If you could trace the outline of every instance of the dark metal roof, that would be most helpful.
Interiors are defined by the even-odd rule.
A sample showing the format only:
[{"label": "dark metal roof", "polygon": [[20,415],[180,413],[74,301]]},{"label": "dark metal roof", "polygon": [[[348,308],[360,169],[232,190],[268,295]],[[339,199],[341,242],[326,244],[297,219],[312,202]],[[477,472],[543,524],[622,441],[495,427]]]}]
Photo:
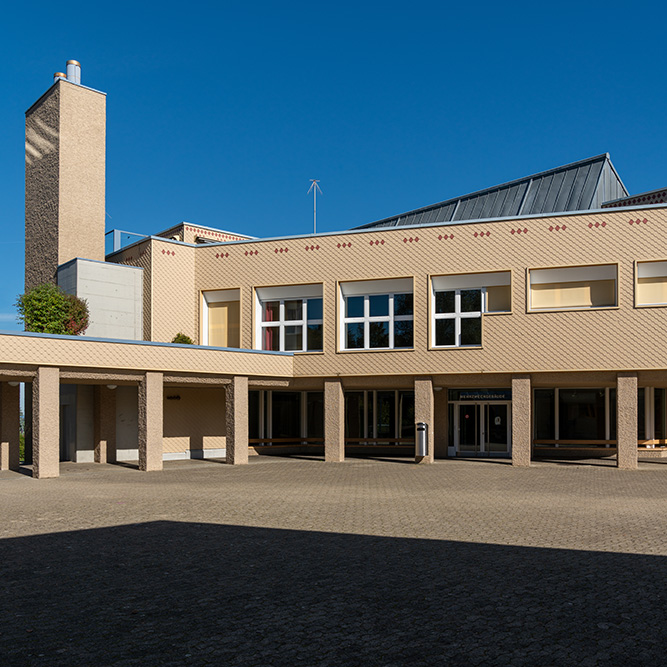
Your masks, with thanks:
[{"label": "dark metal roof", "polygon": [[600,208],[604,202],[627,196],[627,191],[611,162],[609,153],[600,155],[459,197],[360,226],[355,229],[421,225],[429,223],[462,221],[593,209]]},{"label": "dark metal roof", "polygon": [[602,208],[609,208],[622,207],[637,206],[645,204],[649,205],[667,203],[667,188],[664,188],[656,190],[650,191],[610,201],[603,204]]}]

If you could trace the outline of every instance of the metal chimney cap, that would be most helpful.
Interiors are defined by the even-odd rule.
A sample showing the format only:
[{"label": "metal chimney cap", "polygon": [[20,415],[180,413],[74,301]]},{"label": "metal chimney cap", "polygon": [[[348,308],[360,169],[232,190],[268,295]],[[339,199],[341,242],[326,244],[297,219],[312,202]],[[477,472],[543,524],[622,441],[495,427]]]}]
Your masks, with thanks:
[{"label": "metal chimney cap", "polygon": [[75,65],[80,67],[81,65],[79,61],[75,60],[68,60],[66,64],[69,65]]},{"label": "metal chimney cap", "polygon": [[54,80],[56,78],[66,78],[66,74],[62,72],[55,72],[53,76],[54,76]]}]

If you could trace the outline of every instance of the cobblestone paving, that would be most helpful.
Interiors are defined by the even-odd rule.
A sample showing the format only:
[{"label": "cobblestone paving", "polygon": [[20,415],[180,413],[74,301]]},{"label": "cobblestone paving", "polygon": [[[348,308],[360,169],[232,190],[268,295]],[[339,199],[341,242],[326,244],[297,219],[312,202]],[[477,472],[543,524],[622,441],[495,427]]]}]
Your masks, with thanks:
[{"label": "cobblestone paving", "polygon": [[607,466],[538,465],[520,470],[499,462],[446,461],[422,467],[397,461],[350,460],[341,464],[262,457],[237,468],[210,461],[167,461],[163,473],[143,473],[127,467],[63,464],[58,480],[36,480],[14,472],[0,472],[0,664],[57,666],[156,665],[385,665],[652,665],[665,663],[667,582],[667,466],[646,463],[637,471],[620,471]]}]

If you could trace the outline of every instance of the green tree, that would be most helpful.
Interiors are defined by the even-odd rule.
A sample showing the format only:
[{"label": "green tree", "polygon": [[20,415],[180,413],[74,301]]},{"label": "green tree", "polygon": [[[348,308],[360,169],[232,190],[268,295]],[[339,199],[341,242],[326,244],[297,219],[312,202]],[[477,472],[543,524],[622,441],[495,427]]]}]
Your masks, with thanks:
[{"label": "green tree", "polygon": [[194,342],[190,337],[183,333],[179,331],[174,337],[171,342],[173,343],[186,344],[193,344]]},{"label": "green tree", "polygon": [[86,301],[75,296],[66,293],[57,285],[50,283],[45,283],[36,286],[17,298],[16,305],[18,313],[17,319],[24,324],[24,330],[32,332],[71,335],[79,335],[85,332],[89,324],[89,313]]}]

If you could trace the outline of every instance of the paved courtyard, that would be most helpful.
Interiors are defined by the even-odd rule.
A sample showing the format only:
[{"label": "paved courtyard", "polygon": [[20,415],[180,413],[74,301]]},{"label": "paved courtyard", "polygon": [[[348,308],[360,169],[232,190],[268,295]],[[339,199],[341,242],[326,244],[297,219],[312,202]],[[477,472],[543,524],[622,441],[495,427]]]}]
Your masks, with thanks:
[{"label": "paved courtyard", "polygon": [[168,461],[162,473],[142,473],[124,465],[62,464],[60,479],[38,480],[12,472],[0,472],[0,665],[90,666],[121,665],[488,665],[644,665],[664,663],[667,638],[667,465],[643,463],[638,471],[620,471],[610,466],[537,464],[526,470],[491,461],[443,461],[427,467],[396,460],[352,460],[336,465],[313,460],[255,457],[247,467],[232,467],[213,461]]}]

